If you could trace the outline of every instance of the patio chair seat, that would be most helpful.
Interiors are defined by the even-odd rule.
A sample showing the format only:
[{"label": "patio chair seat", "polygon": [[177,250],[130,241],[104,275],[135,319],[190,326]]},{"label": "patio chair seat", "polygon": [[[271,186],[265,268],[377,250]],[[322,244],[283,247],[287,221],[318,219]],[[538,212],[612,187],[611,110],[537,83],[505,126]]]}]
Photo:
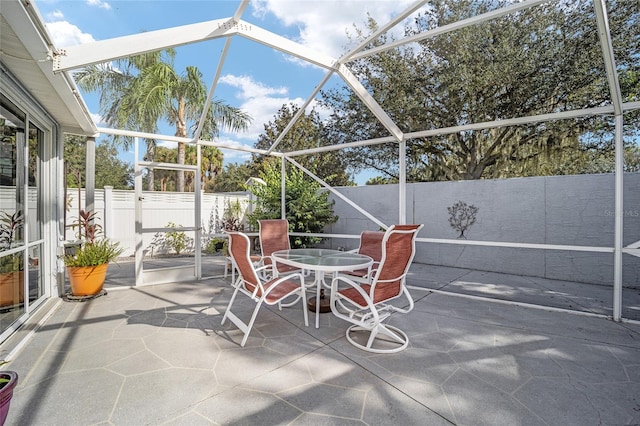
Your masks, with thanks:
[{"label": "patio chair seat", "polygon": [[[266,294],[265,301],[267,304],[271,305],[275,304],[300,290],[300,283],[292,279],[287,279],[283,281],[277,278],[275,278],[262,284],[262,288]],[[262,297],[262,292],[259,287],[255,297]]]}]

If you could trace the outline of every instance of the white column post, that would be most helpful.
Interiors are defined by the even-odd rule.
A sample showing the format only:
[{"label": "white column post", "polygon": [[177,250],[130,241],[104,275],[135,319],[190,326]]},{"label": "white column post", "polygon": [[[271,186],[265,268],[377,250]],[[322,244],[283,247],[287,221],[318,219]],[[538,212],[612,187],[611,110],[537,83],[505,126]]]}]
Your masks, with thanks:
[{"label": "white column post", "polygon": [[603,56],[604,64],[607,75],[607,79],[615,116],[615,157],[616,161],[615,178],[615,213],[614,270],[613,309],[613,321],[621,321],[622,305],[622,298],[623,230],[623,217],[624,213],[623,192],[624,155],[623,134],[623,118],[622,97],[612,43],[605,0],[594,0],[594,7],[598,29],[598,34]]},{"label": "white column post", "polygon": [[93,211],[95,208],[95,137],[88,137],[86,140],[85,167],[85,211]]},{"label": "white column post", "polygon": [[281,218],[284,219],[286,218],[286,158],[283,156],[281,159]]},{"label": "white column post", "polygon": [[398,144],[399,154],[399,219],[399,224],[407,224],[406,193],[406,142],[404,139]]},{"label": "white column post", "polygon": [[202,259],[201,255],[202,243],[201,241],[202,227],[201,211],[202,207],[201,176],[201,145],[196,143],[197,157],[197,162],[194,179],[195,216],[194,214],[195,228],[195,275],[197,280],[202,279],[202,269],[201,265]]},{"label": "white column post", "polygon": [[624,158],[623,135],[623,116],[618,114],[615,118],[615,214],[614,267],[614,282],[613,305],[613,321],[620,321],[622,316],[622,301],[623,247],[623,231],[624,213],[623,192]]},{"label": "white column post", "polygon": [[143,247],[142,218],[142,204],[143,200],[142,187],[142,169],[139,163],[139,137],[134,137],[134,183],[135,201],[135,250],[134,254],[135,264],[135,285],[139,286],[143,285],[143,256],[144,258]]}]

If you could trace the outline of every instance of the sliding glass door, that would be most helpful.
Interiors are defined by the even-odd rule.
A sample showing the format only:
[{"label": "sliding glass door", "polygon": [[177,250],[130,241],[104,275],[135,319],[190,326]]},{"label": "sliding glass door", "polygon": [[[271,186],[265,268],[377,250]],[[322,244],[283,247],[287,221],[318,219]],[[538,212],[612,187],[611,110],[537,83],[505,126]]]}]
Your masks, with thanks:
[{"label": "sliding glass door", "polygon": [[28,119],[28,115],[3,96],[0,96],[0,333],[3,334],[28,313],[30,306],[44,296],[41,270],[42,266],[41,257],[43,245],[41,188],[41,155],[44,145],[44,132],[36,125]]}]

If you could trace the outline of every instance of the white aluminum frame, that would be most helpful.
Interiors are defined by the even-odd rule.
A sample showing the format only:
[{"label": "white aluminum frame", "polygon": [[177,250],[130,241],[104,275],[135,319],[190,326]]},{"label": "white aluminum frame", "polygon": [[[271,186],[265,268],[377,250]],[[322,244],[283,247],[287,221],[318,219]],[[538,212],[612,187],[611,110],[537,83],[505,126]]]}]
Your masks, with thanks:
[{"label": "white aluminum frame", "polygon": [[[640,256],[640,241],[623,248],[623,138],[623,112],[640,109],[640,102],[623,103],[615,65],[605,0],[593,0],[598,28],[598,33],[612,101],[610,106],[506,119],[404,134],[371,95],[349,70],[345,64],[351,61],[483,22],[518,11],[537,6],[548,0],[526,0],[489,12],[412,36],[403,38],[378,47],[365,50],[370,41],[389,30],[426,4],[426,0],[417,1],[384,25],[358,46],[338,59],[315,52],[297,43],[241,20],[250,0],[242,0],[233,17],[122,37],[71,47],[59,52],[54,52],[53,70],[64,73],[75,68],[151,51],[219,38],[227,37],[207,102],[207,108],[210,103],[233,36],[237,35],[254,41],[326,69],[327,73],[314,89],[301,108],[268,150],[235,147],[212,141],[200,141],[201,127],[193,139],[101,128],[103,133],[155,138],[208,145],[229,149],[282,157],[282,215],[285,216],[285,180],[286,162],[293,164],[382,227],[387,227],[371,215],[341,195],[291,158],[296,156],[360,146],[388,143],[399,143],[399,212],[398,223],[406,223],[406,141],[415,138],[455,133],[463,131],[535,123],[586,116],[614,114],[615,120],[615,241],[613,247],[599,247],[541,244],[534,244],[418,238],[422,242],[542,249],[547,250],[569,250],[608,253],[614,253],[614,295],[613,320],[621,321],[622,294],[622,253]],[[275,151],[281,141],[333,74],[339,75],[389,132],[389,136],[375,139],[284,153]]]},{"label": "white aluminum frame", "polygon": [[[195,254],[194,259],[194,277],[198,280],[202,279],[202,257],[201,236],[202,232],[201,219],[202,192],[200,188],[201,170],[201,152],[200,145],[196,145],[197,155],[196,165],[188,165],[143,161],[139,161],[139,149],[140,137],[134,136],[134,180],[135,202],[135,248],[134,252],[135,276],[135,287],[156,284],[149,273],[148,283],[145,279],[144,266],[144,246],[143,235],[150,233],[163,233],[173,231],[194,231]],[[143,209],[142,205],[144,198],[142,184],[142,172],[144,168],[184,171],[194,171],[194,226],[190,227],[154,228],[145,228],[143,222]],[[183,267],[169,268],[162,268],[164,275],[171,270],[185,269]]]}]

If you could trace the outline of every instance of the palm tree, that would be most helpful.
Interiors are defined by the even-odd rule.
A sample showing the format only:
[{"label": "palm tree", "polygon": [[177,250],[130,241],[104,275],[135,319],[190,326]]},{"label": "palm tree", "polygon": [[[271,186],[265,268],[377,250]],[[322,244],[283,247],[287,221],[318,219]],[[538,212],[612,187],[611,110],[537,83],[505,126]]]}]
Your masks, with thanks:
[{"label": "palm tree", "polygon": [[[159,120],[164,119],[176,128],[175,135],[181,137],[188,137],[197,129],[207,97],[207,88],[201,72],[194,66],[186,67],[184,74],[177,73],[174,66],[175,51],[170,49],[117,60],[114,66],[97,65],[88,67],[75,74],[75,78],[80,88],[89,92],[100,91],[100,109],[110,126],[153,133],[157,132]],[[207,112],[202,128],[201,139],[218,137],[220,128],[235,131],[246,130],[251,119],[246,113],[219,100],[214,99]],[[185,164],[185,143],[178,143],[178,164]],[[184,192],[184,171],[178,171],[177,191]],[[151,160],[156,141],[147,144],[147,159]],[[154,184],[150,175],[150,185]]]},{"label": "palm tree", "polygon": [[[100,92],[99,100],[100,112],[106,123],[113,127],[152,133],[157,133],[158,128],[157,124],[160,117],[151,109],[133,111],[134,104],[127,97],[130,88],[142,69],[161,61],[165,55],[171,58],[175,55],[174,50],[167,50],[144,54],[106,64],[101,64],[88,66],[74,73],[74,78],[79,87],[87,92]],[[156,145],[156,140],[148,139],[146,143],[146,151],[144,159],[153,162]],[[121,144],[126,148],[131,144],[131,138],[116,135],[113,136],[114,142]],[[154,189],[154,178],[153,169],[149,169],[149,191]]]},{"label": "palm tree", "polygon": [[[221,151],[215,147],[206,145],[201,147],[201,163],[200,167],[201,177],[201,188],[206,188],[207,184],[213,181],[216,176],[222,171],[223,163],[223,155]],[[197,158],[197,151],[195,146],[186,146],[186,164],[196,164]],[[193,176],[191,172],[185,180],[185,184],[189,191],[192,191],[194,187]]]}]

